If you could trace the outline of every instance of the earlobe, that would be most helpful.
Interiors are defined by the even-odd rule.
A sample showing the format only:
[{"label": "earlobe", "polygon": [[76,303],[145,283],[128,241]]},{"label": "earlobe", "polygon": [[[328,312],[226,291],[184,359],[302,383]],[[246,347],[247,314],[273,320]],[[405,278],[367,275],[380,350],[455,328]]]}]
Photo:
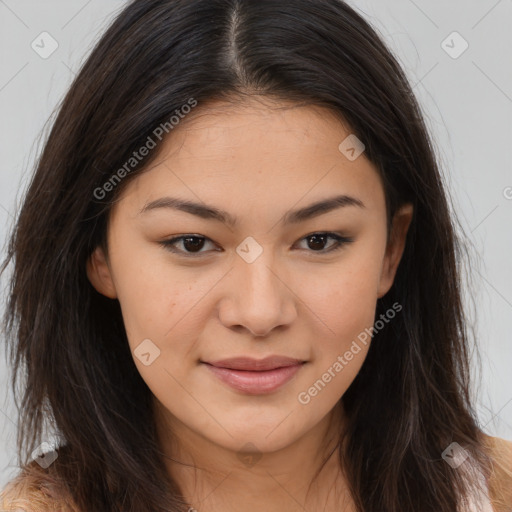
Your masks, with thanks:
[{"label": "earlobe", "polygon": [[413,215],[413,205],[409,203],[401,207],[395,214],[393,220],[391,233],[383,263],[378,292],[378,298],[380,298],[388,292],[392,285],[405,248],[406,239],[407,233],[411,223]]},{"label": "earlobe", "polygon": [[103,295],[112,299],[118,298],[115,287],[107,260],[103,250],[101,247],[97,247],[89,257],[86,264],[86,270],[88,278],[94,288]]}]

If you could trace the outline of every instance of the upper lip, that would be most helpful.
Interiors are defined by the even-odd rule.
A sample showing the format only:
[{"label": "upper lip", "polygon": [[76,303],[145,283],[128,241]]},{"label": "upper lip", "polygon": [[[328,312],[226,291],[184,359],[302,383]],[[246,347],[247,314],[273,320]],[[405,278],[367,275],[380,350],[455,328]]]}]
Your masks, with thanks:
[{"label": "upper lip", "polygon": [[256,371],[261,371],[270,370],[283,367],[291,366],[304,363],[305,361],[284,356],[270,356],[263,359],[255,359],[247,357],[238,357],[206,362],[206,364],[209,364],[213,366],[237,370]]}]

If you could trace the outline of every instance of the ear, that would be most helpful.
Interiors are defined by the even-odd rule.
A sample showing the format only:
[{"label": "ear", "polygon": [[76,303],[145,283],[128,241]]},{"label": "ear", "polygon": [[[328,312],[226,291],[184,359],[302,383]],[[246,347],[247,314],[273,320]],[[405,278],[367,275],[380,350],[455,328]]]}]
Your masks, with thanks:
[{"label": "ear", "polygon": [[413,215],[413,205],[409,203],[400,208],[395,214],[393,219],[391,231],[383,263],[378,291],[378,298],[380,298],[388,292],[392,285],[405,247],[406,237]]},{"label": "ear", "polygon": [[103,295],[112,299],[118,298],[107,259],[102,248],[98,246],[89,257],[86,264],[86,270],[88,278],[94,288]]}]

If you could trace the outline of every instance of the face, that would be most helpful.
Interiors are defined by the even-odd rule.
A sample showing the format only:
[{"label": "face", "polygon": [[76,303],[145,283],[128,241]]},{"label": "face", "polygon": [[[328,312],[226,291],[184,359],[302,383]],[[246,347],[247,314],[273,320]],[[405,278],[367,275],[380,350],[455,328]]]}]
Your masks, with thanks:
[{"label": "face", "polygon": [[[374,324],[376,303],[391,287],[402,252],[412,211],[405,207],[394,219],[392,236],[387,244],[385,196],[380,176],[363,153],[355,159],[338,148],[351,131],[326,110],[312,107],[277,108],[260,102],[241,105],[212,104],[173,129],[155,166],[131,181],[112,210],[108,228],[108,257],[98,247],[87,264],[88,277],[100,293],[119,300],[134,362],[172,428],[191,433],[227,449],[237,451],[248,442],[262,451],[275,451],[294,443],[328,416],[358,373],[370,346],[369,330]],[[198,208],[178,208],[176,200],[199,204]],[[266,370],[257,363],[276,356],[289,359],[270,359]],[[222,362],[232,358],[250,358],[246,367],[239,361]],[[328,206],[311,207],[327,200]]]}]

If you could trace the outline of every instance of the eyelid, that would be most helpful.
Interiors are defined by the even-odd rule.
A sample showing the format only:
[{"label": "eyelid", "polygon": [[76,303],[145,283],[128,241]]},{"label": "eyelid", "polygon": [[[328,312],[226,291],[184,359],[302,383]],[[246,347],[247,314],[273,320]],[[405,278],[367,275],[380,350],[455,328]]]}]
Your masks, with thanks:
[{"label": "eyelid", "polygon": [[[318,235],[335,240],[336,244],[329,249],[316,251],[303,249],[312,254],[325,255],[341,249],[354,241],[354,238],[342,235],[338,233],[329,231],[314,231],[300,238],[297,242],[301,242],[315,235]],[[215,244],[210,238],[203,235],[195,234],[190,233],[174,237],[170,239],[159,242],[165,249],[180,256],[187,258],[199,258],[203,255],[207,254],[211,251],[206,251],[194,253],[184,251],[176,249],[173,245],[187,238],[194,238],[203,239],[212,243]]]}]

